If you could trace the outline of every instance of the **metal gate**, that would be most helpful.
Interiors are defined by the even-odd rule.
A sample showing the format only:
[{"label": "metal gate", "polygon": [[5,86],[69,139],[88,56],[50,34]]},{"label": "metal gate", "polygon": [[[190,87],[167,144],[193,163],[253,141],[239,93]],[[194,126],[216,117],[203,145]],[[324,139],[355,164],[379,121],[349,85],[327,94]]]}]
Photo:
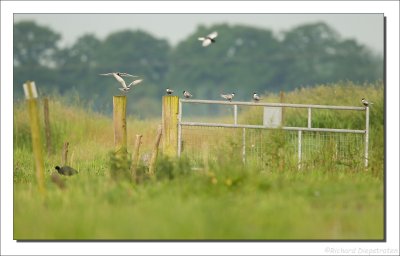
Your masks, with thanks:
[{"label": "metal gate", "polygon": [[[314,156],[314,160],[329,151],[333,158],[338,159],[360,160],[365,168],[368,164],[369,107],[293,104],[281,103],[228,102],[224,101],[202,100],[179,99],[178,124],[178,156],[185,154],[193,158],[210,158],[218,156],[218,151],[213,151],[218,144],[226,144],[226,148],[233,149],[224,153],[233,154],[229,157],[240,156],[244,163],[252,161],[268,164],[268,161],[273,161],[273,155],[280,153],[267,151],[272,140],[285,140],[281,147],[285,154],[293,155],[292,161],[296,161],[299,169]],[[313,127],[313,113],[320,110],[335,111],[365,111],[365,129],[327,128]],[[225,106],[231,109],[233,118],[225,122],[205,121],[184,121],[185,104],[201,104]],[[239,108],[262,108],[262,124],[246,124],[239,121]],[[294,126],[284,123],[284,113],[289,109],[301,109],[307,116],[304,120],[304,126]],[[274,138],[273,134],[278,134]]]}]

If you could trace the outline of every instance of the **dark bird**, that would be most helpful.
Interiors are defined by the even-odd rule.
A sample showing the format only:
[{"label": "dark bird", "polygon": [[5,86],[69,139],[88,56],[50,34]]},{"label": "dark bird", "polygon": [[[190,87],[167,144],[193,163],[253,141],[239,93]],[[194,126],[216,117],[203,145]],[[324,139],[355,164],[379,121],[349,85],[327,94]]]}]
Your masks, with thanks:
[{"label": "dark bird", "polygon": [[169,88],[167,88],[166,91],[167,95],[170,95],[175,91]]},{"label": "dark bird", "polygon": [[256,102],[260,101],[261,98],[260,97],[255,91],[253,94],[253,100]]},{"label": "dark bird", "polygon": [[371,102],[369,102],[364,98],[363,97],[361,101],[363,105],[367,107],[368,106],[374,104]]},{"label": "dark bird", "polygon": [[221,97],[229,101],[233,101],[232,100],[235,94],[234,92],[230,94],[221,94]]},{"label": "dark bird", "polygon": [[213,32],[207,36],[205,37],[199,37],[198,40],[202,41],[202,46],[205,47],[211,44],[211,43],[215,43],[216,41],[215,39],[218,35],[219,34],[215,31]]},{"label": "dark bird", "polygon": [[183,90],[183,96],[188,99],[192,97],[192,94],[189,92],[185,90],[184,92]]},{"label": "dark bird", "polygon": [[56,166],[55,168],[59,174],[69,176],[73,175],[78,173],[78,171],[69,166],[61,166],[63,167]]}]

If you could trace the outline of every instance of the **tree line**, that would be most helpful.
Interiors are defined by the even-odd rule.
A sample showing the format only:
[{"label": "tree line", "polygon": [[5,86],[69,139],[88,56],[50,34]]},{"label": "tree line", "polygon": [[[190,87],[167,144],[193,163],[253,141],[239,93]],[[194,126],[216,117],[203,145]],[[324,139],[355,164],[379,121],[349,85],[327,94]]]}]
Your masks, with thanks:
[{"label": "tree line", "polygon": [[[160,97],[164,94],[167,87],[174,89],[176,94],[181,94],[183,90],[189,90],[195,98],[206,99],[219,99],[219,93],[235,92],[237,100],[250,100],[253,91],[263,94],[268,92],[289,91],[301,86],[305,87],[323,83],[333,83],[340,80],[350,80],[361,83],[383,79],[383,58],[355,40],[342,38],[339,33],[323,22],[301,25],[277,36],[271,30],[239,25],[216,24],[209,27],[200,26],[184,40],[173,48],[166,40],[155,37],[146,31],[138,30],[121,30],[110,34],[102,41],[92,34],[86,34],[77,39],[71,46],[59,47],[60,34],[48,27],[41,26],[32,21],[23,21],[14,24],[14,82],[14,99],[21,99],[23,95],[22,85],[27,79],[36,81],[41,94],[55,95],[82,100],[95,110],[111,114],[112,101],[110,96],[119,94],[117,82],[111,77],[102,77],[97,74],[119,71],[138,75],[144,79],[143,83],[131,90],[128,94],[129,101],[128,112],[142,118],[159,115],[161,111]],[[216,43],[208,47],[202,47],[198,37],[206,35],[213,31],[218,31],[219,35],[216,39]]]}]

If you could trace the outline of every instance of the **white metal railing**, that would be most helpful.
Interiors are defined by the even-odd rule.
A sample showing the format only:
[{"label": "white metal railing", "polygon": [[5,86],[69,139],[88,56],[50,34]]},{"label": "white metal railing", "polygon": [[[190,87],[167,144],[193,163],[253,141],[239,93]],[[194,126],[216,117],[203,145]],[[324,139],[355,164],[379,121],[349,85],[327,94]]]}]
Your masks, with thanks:
[{"label": "white metal railing", "polygon": [[[276,103],[264,103],[242,102],[217,101],[213,100],[203,100],[181,99],[179,101],[178,128],[178,156],[181,156],[182,132],[182,126],[214,127],[237,128],[243,128],[243,162],[245,158],[245,128],[258,129],[279,129],[291,131],[298,131],[298,167],[301,168],[302,146],[302,131],[319,132],[352,133],[363,134],[365,135],[364,160],[364,166],[368,168],[368,151],[369,129],[369,107],[343,106],[324,105],[304,104]],[[270,107],[303,108],[307,108],[307,127],[290,127],[286,126],[274,128],[263,125],[254,125],[238,124],[238,106],[257,106]],[[346,129],[324,128],[320,128],[312,127],[312,109],[350,110],[357,111],[365,111],[366,118],[365,129],[360,130],[358,129]],[[208,104],[229,105],[233,105],[233,124],[212,123],[204,122],[182,122],[182,106],[184,103],[199,104]]]}]

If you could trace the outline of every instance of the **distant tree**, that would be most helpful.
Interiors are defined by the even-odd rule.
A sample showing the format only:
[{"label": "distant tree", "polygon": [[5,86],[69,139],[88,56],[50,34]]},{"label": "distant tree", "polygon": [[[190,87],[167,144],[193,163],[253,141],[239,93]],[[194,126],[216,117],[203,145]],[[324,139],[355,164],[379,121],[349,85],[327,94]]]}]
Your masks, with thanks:
[{"label": "distant tree", "polygon": [[383,78],[383,58],[377,55],[374,55],[371,50],[352,39],[348,39],[340,42],[337,46],[335,53],[331,58],[331,61],[335,64],[332,71],[335,75],[343,80],[351,80],[355,82],[360,82],[380,80]]},{"label": "distant tree", "polygon": [[57,33],[46,27],[40,26],[31,21],[25,21],[14,24],[13,38],[14,42],[13,46],[14,58],[14,66],[18,67],[21,66],[34,66],[32,65],[51,66],[53,63],[53,56],[57,49],[57,43],[61,38],[60,34]]},{"label": "distant tree", "polygon": [[15,99],[23,95],[22,84],[27,80],[35,80],[39,88],[39,93],[51,93],[57,83],[57,75],[54,56],[58,50],[57,43],[61,37],[60,35],[49,28],[37,25],[35,22],[25,21],[14,24],[13,40],[14,74],[13,80],[14,84],[13,90]]},{"label": "distant tree", "polygon": [[[278,40],[273,35],[271,31],[244,26],[231,26],[224,24],[220,24],[208,28],[203,26],[198,27],[196,31],[174,49],[171,55],[171,68],[167,80],[170,85],[181,89],[186,88],[193,92],[196,97],[213,98],[219,98],[219,93],[223,91],[225,92],[236,91],[238,99],[248,99],[251,91],[256,90],[264,91],[267,90],[276,71],[276,67],[273,64],[280,48]],[[219,35],[216,39],[216,43],[206,47],[202,47],[198,37],[207,35],[213,31],[217,31]],[[238,93],[239,90],[244,93]]]},{"label": "distant tree", "polygon": [[[333,29],[323,22],[302,25],[285,32],[280,40],[269,30],[246,26],[219,24],[208,27],[200,26],[189,36],[172,49],[166,40],[156,38],[144,31],[125,30],[112,33],[103,40],[99,40],[93,35],[87,34],[80,37],[72,46],[59,49],[56,45],[61,36],[47,27],[38,26],[33,22],[20,22],[14,24],[14,97],[22,97],[22,83],[28,80],[36,81],[41,91],[47,94],[57,91],[64,95],[79,95],[80,99],[90,103],[93,109],[111,113],[112,109],[111,95],[120,95],[118,82],[112,77],[98,76],[104,72],[126,72],[140,76],[144,81],[128,93],[131,102],[128,106],[128,113],[145,118],[160,114],[160,98],[165,92],[166,87],[174,88],[176,94],[181,94],[183,90],[189,90],[195,98],[218,99],[221,92],[236,92],[235,100],[250,100],[253,91],[260,93],[290,90],[300,86],[310,86],[320,83],[335,82],[339,80],[351,80],[359,82],[379,80],[383,78],[383,60],[381,56],[374,55],[368,48],[354,40],[344,39]],[[214,31],[219,31],[216,43],[204,48],[198,38]]]},{"label": "distant tree", "polygon": [[136,31],[127,30],[110,34],[104,41],[101,48],[99,50],[99,63],[98,70],[104,72],[110,72],[110,70],[125,72],[143,76],[147,81],[154,82],[159,82],[163,80],[168,70],[168,56],[170,49],[170,47],[166,40],[160,40],[143,31],[138,30]]},{"label": "distant tree", "polygon": [[336,64],[329,61],[331,55],[335,53],[338,44],[340,39],[338,33],[330,27],[324,23],[317,23],[299,26],[287,32],[286,31],[282,44],[285,56],[279,66],[286,73],[281,83],[287,89],[292,89],[300,85],[310,85],[332,79],[332,70],[331,66]]},{"label": "distant tree", "polygon": [[284,55],[279,64],[281,74],[278,82],[285,90],[290,90],[300,85],[307,86],[319,83],[334,82],[340,80],[352,80],[357,81],[376,80],[382,78],[382,74],[377,71],[382,63],[371,54],[365,47],[358,44],[353,40],[347,40],[343,41],[335,30],[324,23],[315,23],[313,24],[308,24],[297,27],[285,33],[284,39],[282,43],[282,48]]},{"label": "distant tree", "polygon": [[95,86],[95,74],[98,63],[98,55],[102,53],[98,51],[103,43],[93,35],[87,34],[78,38],[76,42],[71,47],[60,50],[56,56],[57,65],[60,75],[63,79],[59,81],[59,88],[60,92],[68,91],[73,88],[77,89],[84,98],[86,94],[89,98],[92,93]]},{"label": "distant tree", "polygon": [[70,48],[66,48],[58,52],[57,56],[57,64],[59,68],[66,68],[69,66],[74,66],[78,64],[81,64],[88,67],[96,67],[98,60],[99,49],[101,46],[102,42],[93,35],[89,34],[85,34],[77,39],[77,41]]}]

